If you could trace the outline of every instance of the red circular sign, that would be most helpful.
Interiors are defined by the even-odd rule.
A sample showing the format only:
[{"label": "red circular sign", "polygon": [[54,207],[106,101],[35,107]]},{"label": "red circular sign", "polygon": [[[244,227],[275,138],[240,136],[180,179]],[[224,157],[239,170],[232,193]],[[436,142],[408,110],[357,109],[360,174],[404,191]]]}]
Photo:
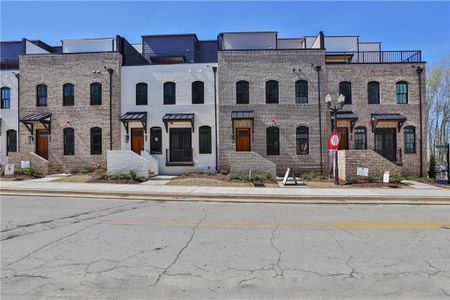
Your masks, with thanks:
[{"label": "red circular sign", "polygon": [[340,137],[339,131],[335,130],[330,135],[328,139],[328,150],[337,150],[339,145]]}]

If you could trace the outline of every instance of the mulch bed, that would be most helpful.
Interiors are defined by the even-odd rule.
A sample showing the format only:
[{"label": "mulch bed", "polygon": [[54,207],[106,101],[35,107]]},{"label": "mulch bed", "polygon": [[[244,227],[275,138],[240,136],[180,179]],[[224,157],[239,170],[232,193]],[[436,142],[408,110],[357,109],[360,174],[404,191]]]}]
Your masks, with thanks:
[{"label": "mulch bed", "polygon": [[143,178],[136,178],[135,180],[131,179],[112,179],[104,178],[100,176],[97,176],[93,175],[93,177],[87,182],[90,183],[103,183],[122,184],[139,184],[145,181],[147,181]]},{"label": "mulch bed", "polygon": [[190,174],[182,175],[173,179],[174,180],[186,178],[205,178],[214,179],[226,182],[252,182],[255,184],[277,184],[276,180],[272,179],[263,178],[256,180],[252,181],[233,178],[232,178],[230,174],[225,175],[220,173],[214,174],[196,173],[192,173]]},{"label": "mulch bed", "polygon": [[0,176],[0,180],[11,181],[18,181],[34,179],[42,178],[42,176],[38,176],[20,175],[10,175],[6,176],[2,175],[4,176]]}]

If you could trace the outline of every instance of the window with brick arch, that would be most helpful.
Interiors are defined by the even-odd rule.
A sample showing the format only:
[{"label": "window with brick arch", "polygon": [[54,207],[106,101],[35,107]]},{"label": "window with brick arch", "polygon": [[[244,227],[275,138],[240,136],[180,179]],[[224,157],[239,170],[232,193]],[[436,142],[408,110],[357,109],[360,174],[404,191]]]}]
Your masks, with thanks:
[{"label": "window with brick arch", "polygon": [[91,145],[90,149],[91,155],[101,155],[102,153],[102,129],[98,127],[94,127],[90,129],[90,139]]},{"label": "window with brick arch", "polygon": [[404,81],[399,81],[401,82],[397,82],[396,87],[396,98],[397,104],[407,104],[408,102],[408,83]]},{"label": "window with brick arch", "polygon": [[271,104],[275,104],[279,103],[279,85],[278,81],[272,80],[270,80],[266,82],[266,103]]},{"label": "window with brick arch", "polygon": [[6,133],[7,137],[7,154],[8,156],[9,152],[16,152],[17,150],[17,131],[12,129],[9,130],[8,129]]},{"label": "window with brick arch", "polygon": [[176,84],[173,82],[165,82],[163,88],[163,98],[164,105],[175,105],[176,103]]},{"label": "window with brick arch", "polygon": [[145,83],[141,83],[143,82],[136,84],[136,105],[147,105],[148,103],[148,85]]},{"label": "window with brick arch", "polygon": [[75,153],[75,144],[74,129],[72,128],[65,128],[63,131],[64,151],[64,155],[74,155]]},{"label": "window with brick arch", "polygon": [[67,83],[63,85],[63,106],[74,106],[74,103],[75,89],[74,85],[70,83]]},{"label": "window with brick arch", "polygon": [[90,88],[90,104],[93,105],[102,105],[102,84],[98,82],[94,82],[96,83],[91,83]]},{"label": "window with brick arch", "polygon": [[354,144],[355,149],[360,150],[366,150],[367,148],[367,132],[365,127],[356,127],[354,131]]},{"label": "window with brick arch", "polygon": [[379,83],[375,81],[370,81],[367,86],[368,92],[368,104],[380,104],[380,94]]},{"label": "window with brick arch", "polygon": [[408,126],[404,128],[404,153],[407,154],[415,154],[416,152],[416,132],[415,127],[412,126]]},{"label": "window with brick arch", "polygon": [[304,80],[297,80],[295,84],[295,90],[296,100],[295,98],[296,103],[308,103],[308,82]]},{"label": "window with brick arch", "polygon": [[271,126],[266,129],[266,154],[269,155],[279,155],[280,153],[279,131],[278,127]]},{"label": "window with brick arch", "polygon": [[43,84],[40,84],[36,86],[36,102],[37,106],[47,106],[47,85]]},{"label": "window with brick arch", "polygon": [[247,81],[241,80],[243,81],[238,81],[236,84],[236,103],[239,104],[249,104],[249,82]]},{"label": "window with brick arch", "polygon": [[192,83],[192,104],[204,104],[204,83],[201,81],[196,81]]},{"label": "window with brick arch", "polygon": [[342,94],[345,98],[344,104],[352,104],[352,92],[351,83],[347,81],[344,81],[339,83],[339,94]]},{"label": "window with brick arch", "polygon": [[296,151],[297,155],[308,155],[309,153],[309,128],[304,126],[300,126],[296,128]]}]

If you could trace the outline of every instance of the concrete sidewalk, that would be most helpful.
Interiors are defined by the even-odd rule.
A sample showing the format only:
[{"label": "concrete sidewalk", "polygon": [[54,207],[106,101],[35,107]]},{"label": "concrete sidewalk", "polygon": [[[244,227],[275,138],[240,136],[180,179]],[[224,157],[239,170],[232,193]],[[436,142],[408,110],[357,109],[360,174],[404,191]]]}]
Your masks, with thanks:
[{"label": "concrete sidewalk", "polygon": [[23,195],[82,197],[105,198],[162,200],[191,201],[247,202],[326,203],[362,203],[367,204],[371,203],[436,204],[450,204],[450,190],[437,188],[407,189],[340,189],[334,188],[326,189],[300,188],[296,189],[278,188],[232,187],[170,186],[153,186],[138,184],[71,183],[32,181],[1,181],[0,186],[1,195]]}]

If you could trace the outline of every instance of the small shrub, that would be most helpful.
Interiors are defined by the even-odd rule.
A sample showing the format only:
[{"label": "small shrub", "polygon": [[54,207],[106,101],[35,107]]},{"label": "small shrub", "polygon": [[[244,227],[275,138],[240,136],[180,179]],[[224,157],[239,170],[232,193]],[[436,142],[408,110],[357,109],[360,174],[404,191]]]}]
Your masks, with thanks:
[{"label": "small shrub", "polygon": [[107,174],[106,174],[104,178],[112,180],[121,180],[132,179],[131,175],[129,173],[125,173],[117,172],[119,173]]},{"label": "small shrub", "polygon": [[207,174],[208,176],[212,176],[215,174],[211,171],[208,171]]},{"label": "small shrub", "polygon": [[221,169],[220,172],[222,175],[228,175],[229,174],[229,170],[225,169]]},{"label": "small shrub", "polygon": [[16,168],[15,170],[15,174],[20,175],[25,175],[33,177],[36,177],[37,175],[36,169],[34,167],[30,167],[28,168]]},{"label": "small shrub", "polygon": [[321,181],[326,180],[327,180],[328,177],[324,175],[320,175],[319,178]]},{"label": "small shrub", "polygon": [[131,179],[136,180],[137,176],[136,172],[134,170],[130,170],[128,174]]},{"label": "small shrub", "polygon": [[106,173],[104,172],[106,171],[105,168],[99,167],[97,167],[94,172],[98,174]]},{"label": "small shrub", "polygon": [[266,173],[265,176],[265,178],[269,180],[273,179],[273,177],[271,173]]},{"label": "small shrub", "polygon": [[80,173],[84,174],[89,173],[93,171],[93,168],[89,167],[81,167],[80,169],[79,167],[78,173]]},{"label": "small shrub", "polygon": [[367,180],[369,183],[382,182],[382,181],[381,177],[377,176],[369,175],[367,178]]},{"label": "small shrub", "polygon": [[358,182],[357,178],[353,176],[348,176],[346,182],[348,184],[354,184]]},{"label": "small shrub", "polygon": [[401,181],[405,180],[405,178],[399,175],[394,175],[390,177],[390,182],[395,183],[401,183]]},{"label": "small shrub", "polygon": [[436,176],[436,160],[434,155],[431,155],[429,163],[429,170],[428,175],[429,173],[429,178],[433,178],[433,180]]}]

